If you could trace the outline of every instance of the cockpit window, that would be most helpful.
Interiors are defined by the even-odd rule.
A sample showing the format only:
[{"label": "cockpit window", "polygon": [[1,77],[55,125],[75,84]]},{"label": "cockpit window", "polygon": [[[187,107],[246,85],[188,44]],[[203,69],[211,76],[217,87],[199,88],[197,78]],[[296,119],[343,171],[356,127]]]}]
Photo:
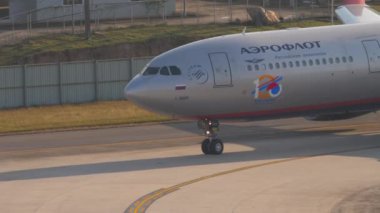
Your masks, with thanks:
[{"label": "cockpit window", "polygon": [[166,67],[162,67],[160,70],[160,75],[167,75],[165,76],[170,75],[168,67],[164,66]]},{"label": "cockpit window", "polygon": [[170,66],[170,70],[172,75],[181,75],[181,70],[176,66]]},{"label": "cockpit window", "polygon": [[168,66],[165,66],[161,67],[147,67],[143,73],[144,76],[153,75],[157,75],[159,72],[159,74],[164,76],[175,75],[181,75],[181,71],[177,66],[173,66],[167,67]]},{"label": "cockpit window", "polygon": [[148,67],[144,72],[143,74],[144,76],[149,75],[156,75],[158,72],[160,68],[158,67]]}]

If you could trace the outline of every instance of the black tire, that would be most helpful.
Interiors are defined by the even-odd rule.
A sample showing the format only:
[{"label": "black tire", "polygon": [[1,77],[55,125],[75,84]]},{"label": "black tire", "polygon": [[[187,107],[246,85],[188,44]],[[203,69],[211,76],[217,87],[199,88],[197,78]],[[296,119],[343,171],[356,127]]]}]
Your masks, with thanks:
[{"label": "black tire", "polygon": [[211,154],[218,155],[222,154],[224,149],[224,145],[222,141],[219,139],[216,139],[212,140],[212,141],[210,145],[210,150]]},{"label": "black tire", "polygon": [[206,155],[211,154],[210,146],[211,144],[209,139],[205,139],[202,143],[202,152]]}]

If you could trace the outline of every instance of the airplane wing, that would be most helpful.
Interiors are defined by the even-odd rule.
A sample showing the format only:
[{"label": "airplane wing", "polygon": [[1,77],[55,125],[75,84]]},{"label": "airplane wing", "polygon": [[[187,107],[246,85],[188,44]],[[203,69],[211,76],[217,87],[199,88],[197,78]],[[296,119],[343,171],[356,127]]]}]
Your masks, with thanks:
[{"label": "airplane wing", "polygon": [[349,24],[366,23],[380,22],[380,16],[378,12],[370,8],[368,5],[353,4],[351,5],[346,5],[338,7],[335,11],[339,19],[345,24]]}]

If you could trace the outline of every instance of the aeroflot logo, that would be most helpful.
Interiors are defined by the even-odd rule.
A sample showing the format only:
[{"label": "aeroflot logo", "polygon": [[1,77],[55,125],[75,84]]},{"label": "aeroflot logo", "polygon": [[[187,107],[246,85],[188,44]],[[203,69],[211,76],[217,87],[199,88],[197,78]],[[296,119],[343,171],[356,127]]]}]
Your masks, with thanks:
[{"label": "aeroflot logo", "polygon": [[295,50],[314,49],[321,48],[320,41],[311,41],[309,42],[298,43],[294,43],[288,44],[290,43],[280,45],[260,46],[245,47],[241,48],[241,54],[255,54],[271,52],[291,51]]},{"label": "aeroflot logo", "polygon": [[201,65],[192,65],[188,70],[187,74],[188,78],[190,81],[194,81],[198,83],[199,84],[203,84],[207,82],[208,80],[208,73],[205,71],[204,70]]},{"label": "aeroflot logo", "polygon": [[252,92],[252,94],[256,100],[267,100],[275,98],[281,95],[282,91],[282,85],[279,83],[283,80],[283,76],[277,76],[275,77],[271,75],[263,75],[258,78],[258,79],[254,81],[255,87],[255,88]]}]

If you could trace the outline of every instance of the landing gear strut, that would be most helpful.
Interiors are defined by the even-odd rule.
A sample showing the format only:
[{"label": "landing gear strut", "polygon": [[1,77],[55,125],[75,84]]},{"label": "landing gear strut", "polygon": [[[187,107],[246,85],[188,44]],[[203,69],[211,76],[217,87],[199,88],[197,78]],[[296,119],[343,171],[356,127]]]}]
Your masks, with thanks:
[{"label": "landing gear strut", "polygon": [[203,119],[205,120],[202,120],[198,121],[198,125],[199,129],[201,129],[207,137],[202,143],[202,152],[207,155],[211,154],[215,155],[219,155],[223,153],[224,146],[222,140],[218,138],[216,132],[220,131],[219,130],[219,122],[216,120]]}]

